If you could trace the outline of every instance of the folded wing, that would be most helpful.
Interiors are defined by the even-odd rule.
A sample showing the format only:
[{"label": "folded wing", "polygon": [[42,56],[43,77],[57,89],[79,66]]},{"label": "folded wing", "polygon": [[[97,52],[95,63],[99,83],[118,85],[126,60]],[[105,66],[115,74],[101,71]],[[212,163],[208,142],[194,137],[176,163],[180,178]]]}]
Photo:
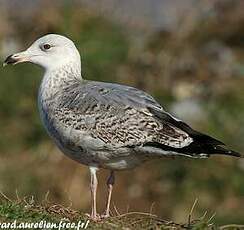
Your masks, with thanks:
[{"label": "folded wing", "polygon": [[139,146],[151,147],[159,150],[177,153],[180,155],[199,156],[204,152],[207,157],[211,151],[217,150],[216,146],[223,145],[223,143],[215,139],[191,129],[188,125],[174,118],[163,109],[151,96],[140,90],[127,86],[116,84],[87,81],[82,84],[78,83],[63,89],[68,93],[63,93],[59,101],[58,111],[60,120],[75,129],[89,132],[92,137],[100,139],[105,143],[116,148],[126,147],[135,148]]}]

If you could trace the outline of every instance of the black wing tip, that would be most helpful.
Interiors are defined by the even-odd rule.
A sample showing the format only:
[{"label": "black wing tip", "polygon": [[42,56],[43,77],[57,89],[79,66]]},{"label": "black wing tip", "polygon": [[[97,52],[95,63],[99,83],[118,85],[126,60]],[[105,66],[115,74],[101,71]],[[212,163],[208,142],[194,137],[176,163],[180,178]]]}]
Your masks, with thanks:
[{"label": "black wing tip", "polygon": [[219,146],[214,146],[214,152],[211,154],[218,154],[222,155],[231,156],[242,158],[244,158],[244,155],[236,151],[232,150],[229,149],[224,146],[220,146],[218,145]]},{"label": "black wing tip", "polygon": [[244,158],[244,154],[231,150],[225,147],[225,144],[221,141],[214,138],[206,134],[197,131],[192,128],[187,124],[180,120],[177,120],[172,116],[169,113],[160,111],[153,108],[148,107],[148,110],[161,120],[167,123],[167,122],[179,128],[187,133],[193,138],[193,142],[189,145],[182,148],[175,148],[161,144],[157,143],[147,143],[147,145],[149,145],[167,150],[172,150],[179,153],[183,153],[193,156],[191,155],[198,156],[197,155],[201,156],[202,154],[211,155],[217,154],[237,157],[242,158]]},{"label": "black wing tip", "polygon": [[148,146],[152,147],[159,148],[165,151],[171,151],[180,155],[182,155],[197,158],[206,158],[212,155],[223,155],[241,158],[244,158],[244,155],[238,152],[231,150],[227,148],[223,145],[215,145],[211,143],[205,143],[193,142],[188,146],[181,148],[176,148],[172,147],[156,142],[148,142],[143,145],[144,146]]}]

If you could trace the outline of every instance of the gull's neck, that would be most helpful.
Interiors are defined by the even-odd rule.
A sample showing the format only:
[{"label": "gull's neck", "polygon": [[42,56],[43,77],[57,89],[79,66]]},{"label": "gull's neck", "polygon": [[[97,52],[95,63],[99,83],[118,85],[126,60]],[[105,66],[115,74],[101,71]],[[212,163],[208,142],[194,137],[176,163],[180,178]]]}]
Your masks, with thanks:
[{"label": "gull's neck", "polygon": [[61,77],[58,79],[63,79],[64,81],[63,77],[67,78],[68,77],[69,79],[73,78],[81,78],[81,66],[80,62],[70,62],[63,64],[56,67],[52,67],[45,69],[44,79],[47,75],[49,78],[54,76]]},{"label": "gull's neck", "polygon": [[39,91],[39,95],[40,99],[45,101],[46,100],[53,99],[57,93],[61,93],[63,90],[65,88],[71,84],[75,84],[73,83],[82,80],[81,73],[81,68],[80,63],[73,63],[71,62],[55,68],[46,69],[41,85]]}]

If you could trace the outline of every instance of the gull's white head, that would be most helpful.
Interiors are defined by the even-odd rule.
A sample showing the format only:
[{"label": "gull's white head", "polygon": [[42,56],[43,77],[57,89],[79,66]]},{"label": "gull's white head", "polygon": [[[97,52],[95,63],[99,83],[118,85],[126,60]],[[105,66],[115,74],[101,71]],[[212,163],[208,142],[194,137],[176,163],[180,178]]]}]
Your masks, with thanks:
[{"label": "gull's white head", "polygon": [[80,55],[76,47],[72,41],[66,37],[60,35],[54,34],[48,34],[38,39],[25,51],[13,54],[6,58],[4,64],[15,64],[23,62],[30,62],[39,65],[47,70],[53,70],[69,64],[74,65],[80,69]]}]

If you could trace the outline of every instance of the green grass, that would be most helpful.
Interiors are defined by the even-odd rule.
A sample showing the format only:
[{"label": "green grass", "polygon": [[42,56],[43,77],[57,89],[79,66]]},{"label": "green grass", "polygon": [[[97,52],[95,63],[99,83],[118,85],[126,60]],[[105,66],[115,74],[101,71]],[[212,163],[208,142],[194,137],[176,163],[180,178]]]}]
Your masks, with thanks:
[{"label": "green grass", "polygon": [[[11,223],[15,222],[19,224],[23,222],[28,223],[37,223],[41,222],[58,223],[61,221],[66,223],[70,222],[75,223],[82,222],[87,223],[88,219],[85,214],[83,214],[68,207],[64,207],[57,204],[51,204],[46,201],[41,204],[35,204],[33,198],[15,201],[12,201],[3,195],[4,197],[0,204],[0,223]],[[194,230],[213,229],[243,229],[244,226],[233,225],[217,226],[214,223],[214,216],[208,218],[206,214],[196,220],[191,218],[196,201],[191,210],[185,223],[176,223],[172,221],[167,221],[149,213],[132,212],[123,214],[117,214],[105,220],[98,222],[89,221],[87,229],[122,229],[126,230],[133,229],[190,229]],[[42,229],[33,227],[28,229]],[[66,229],[75,229],[73,228],[63,228]]]}]

